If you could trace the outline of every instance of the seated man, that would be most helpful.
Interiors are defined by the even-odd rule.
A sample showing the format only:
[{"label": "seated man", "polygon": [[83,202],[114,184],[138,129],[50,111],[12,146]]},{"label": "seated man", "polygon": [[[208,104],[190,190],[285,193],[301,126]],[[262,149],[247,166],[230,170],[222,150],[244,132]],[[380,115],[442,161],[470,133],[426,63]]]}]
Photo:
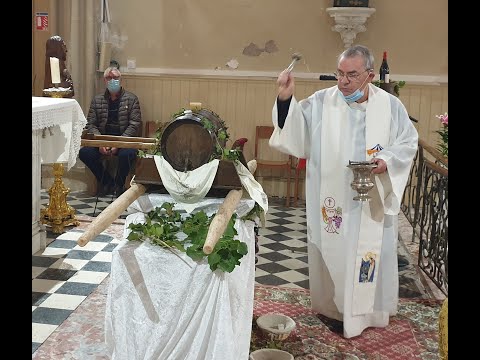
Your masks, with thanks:
[{"label": "seated man", "polygon": [[[104,72],[104,79],[107,89],[104,94],[96,95],[92,100],[87,117],[87,124],[85,129],[90,133],[100,135],[134,136],[139,136],[142,124],[140,105],[137,96],[121,87],[121,72],[115,67],[108,67]],[[124,192],[124,186],[128,173],[136,158],[137,149],[126,148],[122,149],[111,147],[82,147],[79,152],[79,158],[93,173],[97,180],[98,187],[97,194],[101,196],[114,193],[118,196]],[[118,166],[117,175],[115,180],[103,166],[101,160],[101,155],[110,156],[118,156]]]}]

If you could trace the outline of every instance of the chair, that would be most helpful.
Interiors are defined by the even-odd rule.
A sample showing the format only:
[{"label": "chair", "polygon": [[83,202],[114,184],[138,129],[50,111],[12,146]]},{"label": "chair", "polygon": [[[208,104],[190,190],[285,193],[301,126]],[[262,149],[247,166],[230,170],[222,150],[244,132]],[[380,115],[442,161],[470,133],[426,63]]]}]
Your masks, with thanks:
[{"label": "chair", "polygon": [[299,185],[299,180],[301,171],[306,169],[306,159],[300,158],[299,158],[297,162],[297,164],[295,168],[295,174],[294,193],[294,207],[297,207],[298,203]]},{"label": "chair", "polygon": [[254,153],[254,157],[257,162],[257,171],[264,169],[277,169],[284,170],[287,181],[286,207],[289,207],[290,203],[290,194],[291,172],[292,167],[293,159],[291,155],[288,156],[288,158],[281,160],[277,160],[271,159],[274,153],[270,147],[267,148],[269,149],[268,153],[265,151],[260,154],[260,151],[266,147],[262,147],[262,140],[268,140],[271,136],[273,132],[274,128],[273,126],[256,126],[255,147]]}]

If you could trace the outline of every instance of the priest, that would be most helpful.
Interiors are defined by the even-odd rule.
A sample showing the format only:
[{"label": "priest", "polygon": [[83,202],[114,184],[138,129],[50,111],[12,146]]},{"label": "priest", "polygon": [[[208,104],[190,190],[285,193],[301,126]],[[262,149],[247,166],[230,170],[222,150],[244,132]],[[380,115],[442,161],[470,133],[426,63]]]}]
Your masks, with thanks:
[{"label": "priest", "polygon": [[[343,322],[343,335],[347,338],[359,336],[366,327],[387,327],[390,317],[397,312],[399,287],[397,262],[398,216],[404,190],[418,145],[418,134],[404,106],[398,98],[371,84],[374,74],[374,59],[370,50],[360,44],[349,48],[338,56],[336,73],[337,85],[317,91],[306,99],[299,101],[294,96],[295,83],[291,71],[285,70],[277,76],[278,95],[272,110],[274,131],[269,141],[270,146],[282,152],[307,159],[306,176],[306,195],[309,278],[312,308],[322,315]],[[372,171],[375,186],[369,192],[371,201],[357,201],[352,199],[358,194],[350,186],[354,174],[347,166],[350,161],[370,161],[378,165]]]}]

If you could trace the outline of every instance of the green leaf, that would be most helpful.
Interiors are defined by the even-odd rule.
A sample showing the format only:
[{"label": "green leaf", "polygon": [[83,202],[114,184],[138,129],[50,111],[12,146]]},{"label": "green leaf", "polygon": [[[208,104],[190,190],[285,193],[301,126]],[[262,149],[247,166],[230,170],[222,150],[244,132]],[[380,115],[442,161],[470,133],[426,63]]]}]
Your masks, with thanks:
[{"label": "green leaf", "polygon": [[205,255],[202,250],[194,246],[191,246],[186,249],[186,255],[193,259],[191,260],[197,261],[201,261],[205,256]]},{"label": "green leaf", "polygon": [[226,140],[227,136],[226,132],[224,130],[220,130],[222,131],[219,131],[218,135],[218,139],[221,140]]},{"label": "green leaf", "polygon": [[231,219],[230,219],[226,229],[224,232],[224,236],[230,237],[233,238],[237,233],[236,228],[235,230],[234,225],[235,221],[233,219],[233,215]]},{"label": "green leaf", "polygon": [[137,224],[132,223],[130,224],[129,225],[129,229],[134,230],[141,230],[144,226],[144,224],[139,224],[141,223]]},{"label": "green leaf", "polygon": [[131,231],[127,237],[128,240],[134,241],[139,240],[140,237],[139,234],[132,231],[132,233]]},{"label": "green leaf", "polygon": [[172,241],[172,242],[171,246],[176,248],[177,249],[182,252],[186,252],[186,250],[183,244],[178,241]]},{"label": "green leaf", "polygon": [[256,201],[254,205],[254,206],[250,212],[242,217],[241,216],[241,220],[245,221],[247,220],[251,220],[253,221],[260,217],[261,212],[263,211],[259,204]]},{"label": "green leaf", "polygon": [[240,254],[244,256],[245,255],[248,253],[248,248],[247,244],[243,242],[239,242],[238,246],[237,247],[237,252]]},{"label": "green leaf", "polygon": [[208,254],[207,260],[208,258],[208,263],[212,269],[212,267],[215,267],[216,269],[216,265],[221,262],[222,258],[221,257],[218,253],[214,252],[209,255]]},{"label": "green leaf", "polygon": [[236,263],[237,262],[233,259],[230,259],[222,261],[218,264],[218,268],[219,268],[223,271],[227,272],[231,272],[234,270]]},{"label": "green leaf", "polygon": [[163,235],[164,231],[164,230],[163,226],[158,226],[158,225],[154,227],[154,235],[160,237]]}]

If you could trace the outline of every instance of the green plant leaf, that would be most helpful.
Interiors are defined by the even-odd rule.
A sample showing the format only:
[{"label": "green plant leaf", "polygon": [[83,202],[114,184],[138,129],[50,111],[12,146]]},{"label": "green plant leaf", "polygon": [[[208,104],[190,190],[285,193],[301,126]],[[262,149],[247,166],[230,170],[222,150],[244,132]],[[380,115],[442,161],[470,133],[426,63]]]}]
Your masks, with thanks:
[{"label": "green plant leaf", "polygon": [[247,244],[243,242],[239,242],[237,246],[237,252],[242,255],[246,255],[248,253],[248,249]]},{"label": "green plant leaf", "polygon": [[205,256],[201,247],[200,248],[196,246],[192,245],[186,249],[186,255],[193,259],[191,260],[197,261],[201,261]]},{"label": "green plant leaf", "polygon": [[[210,267],[214,272],[217,269],[230,272],[235,268],[235,266],[240,264],[240,260],[248,251],[246,244],[233,238],[238,233],[234,227],[236,216],[234,213],[228,223],[226,229],[220,238],[213,252],[208,256],[203,252],[203,248],[210,224],[215,214],[209,216],[203,211],[187,216],[183,220],[180,213],[174,210],[174,203],[165,203],[161,206],[154,209],[147,214],[144,223],[133,224],[129,224],[131,232],[127,238],[130,240],[136,240],[140,241],[149,240],[152,244],[163,247],[168,247],[172,250],[175,249],[186,254],[195,261],[202,261],[206,256]],[[188,236],[182,240],[177,236],[181,232]]]},{"label": "green plant leaf", "polygon": [[226,131],[224,130],[220,130],[222,131],[219,131],[218,135],[218,139],[221,140],[226,140],[227,136]]},{"label": "green plant leaf", "polygon": [[139,234],[132,231],[132,233],[131,231],[127,237],[128,240],[134,241],[139,240],[140,237]]},{"label": "green plant leaf", "polygon": [[158,237],[161,237],[163,235],[164,231],[164,230],[163,226],[154,226],[154,235]]},{"label": "green plant leaf", "polygon": [[223,271],[228,272],[232,272],[234,269],[237,263],[235,259],[229,258],[231,259],[226,259],[218,263],[218,268]]},{"label": "green plant leaf", "polygon": [[216,268],[220,262],[221,262],[222,258],[217,252],[212,252],[214,253],[209,254],[207,258],[208,260],[208,264],[210,265],[210,269],[211,268],[217,269]]}]

